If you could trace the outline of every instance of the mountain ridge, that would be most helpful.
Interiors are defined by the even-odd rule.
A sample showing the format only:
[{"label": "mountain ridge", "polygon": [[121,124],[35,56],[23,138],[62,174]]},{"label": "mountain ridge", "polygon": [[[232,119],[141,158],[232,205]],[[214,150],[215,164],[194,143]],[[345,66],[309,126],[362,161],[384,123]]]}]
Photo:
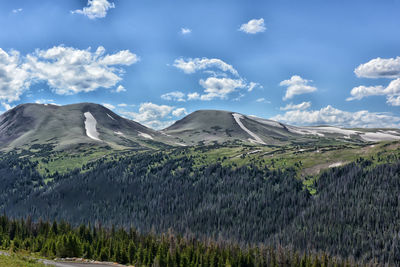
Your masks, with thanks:
[{"label": "mountain ridge", "polygon": [[290,144],[297,144],[327,142],[352,142],[356,143],[400,140],[400,129],[349,129],[330,126],[292,126],[275,121],[224,110],[198,110],[184,117],[165,129],[158,131],[154,130],[134,121],[120,116],[111,110],[99,104],[85,102],[61,106],[49,104],[37,104],[31,103],[21,104],[0,115],[0,149],[9,149],[37,144],[51,144],[57,149],[69,148],[85,144],[111,147],[116,149],[137,148],[159,148],[165,146],[192,146],[216,143],[244,143],[257,146],[262,145],[284,146]]}]

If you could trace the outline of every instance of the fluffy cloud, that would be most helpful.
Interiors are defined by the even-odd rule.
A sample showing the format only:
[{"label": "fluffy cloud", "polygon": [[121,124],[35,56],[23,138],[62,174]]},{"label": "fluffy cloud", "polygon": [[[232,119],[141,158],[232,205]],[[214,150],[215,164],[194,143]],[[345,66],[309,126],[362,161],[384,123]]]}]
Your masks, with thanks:
[{"label": "fluffy cloud", "polygon": [[21,8],[17,8],[19,9],[13,9],[12,12],[14,13],[18,13],[23,11],[23,9]]},{"label": "fluffy cloud", "polygon": [[385,95],[387,100],[387,104],[394,106],[400,106],[400,57],[385,59],[379,58],[379,57],[364,64],[359,65],[355,70],[355,74],[359,77],[372,78],[396,78],[391,81],[387,87],[381,85],[375,86],[362,86],[355,87],[350,91],[351,96],[346,99],[348,101],[355,100],[359,100],[365,97],[372,96],[381,95]]},{"label": "fluffy cloud", "polygon": [[307,80],[297,75],[293,75],[289,80],[285,80],[281,82],[280,81],[280,86],[286,86],[287,88],[285,96],[284,95],[283,100],[287,100],[293,98],[293,96],[313,92],[317,90],[317,88],[312,86],[308,85],[309,82],[313,82],[311,80]]},{"label": "fluffy cloud", "polygon": [[196,100],[200,99],[200,94],[199,94],[196,92],[192,93],[187,94],[188,100]]},{"label": "fluffy cloud", "polygon": [[370,60],[370,61],[364,64],[359,65],[354,71],[358,77],[371,78],[400,78],[400,57],[385,59],[379,58]]},{"label": "fluffy cloud", "polygon": [[114,110],[115,108],[115,106],[111,104],[107,103],[102,103],[103,106],[111,110]]},{"label": "fluffy cloud", "polygon": [[184,73],[189,74],[195,73],[196,71],[209,69],[210,68],[216,68],[221,70],[225,72],[229,72],[234,75],[238,77],[238,72],[234,69],[232,65],[230,65],[219,59],[214,58],[210,59],[206,58],[193,58],[195,59],[190,58],[186,59],[180,58],[175,60],[173,66],[177,68],[182,70]]},{"label": "fluffy cloud", "polygon": [[118,93],[128,91],[123,87],[125,86],[120,85],[112,92],[114,92]]},{"label": "fluffy cloud", "polygon": [[244,88],[248,85],[241,79],[219,78],[214,77],[210,77],[205,80],[201,79],[199,83],[204,89],[205,94],[201,95],[200,100],[211,100],[217,98],[222,99],[226,99],[228,95],[235,91],[236,89],[240,88]]},{"label": "fluffy cloud", "polygon": [[399,78],[390,82],[388,86],[386,88],[382,86],[359,86],[352,89],[350,93],[352,96],[346,99],[348,101],[355,100],[359,100],[363,98],[368,96],[385,95],[387,99],[387,103],[393,106],[400,106],[400,78]]},{"label": "fluffy cloud", "polygon": [[339,110],[329,105],[319,110],[291,110],[270,119],[296,125],[318,125],[325,124],[337,126],[353,128],[357,127],[380,128],[380,127],[395,128],[400,127],[400,117],[398,117],[383,113],[372,113],[365,110],[354,112],[350,112]]},{"label": "fluffy cloud", "polygon": [[360,86],[353,88],[350,93],[352,96],[346,99],[348,101],[355,100],[359,100],[365,97],[375,95],[383,95],[384,93],[385,88],[382,86]]},{"label": "fluffy cloud", "polygon": [[107,11],[112,8],[116,8],[115,7],[114,3],[112,3],[106,0],[88,0],[88,3],[86,8],[85,6],[82,10],[78,10],[72,11],[72,13],[81,14],[86,16],[91,19],[102,18],[103,18],[107,15]]},{"label": "fluffy cloud", "polygon": [[138,112],[134,112],[123,110],[119,110],[118,113],[124,115],[133,120],[152,128],[157,129],[161,129],[166,127],[174,123],[171,116],[177,117],[182,116],[187,114],[186,109],[182,108],[176,108],[172,106],[164,105],[159,105],[149,102],[140,104]]},{"label": "fluffy cloud", "polygon": [[281,107],[280,110],[304,110],[309,108],[310,106],[311,108],[311,102],[303,102],[299,104],[291,104],[293,103],[288,104],[284,107]]},{"label": "fluffy cloud", "polygon": [[266,29],[263,18],[259,18],[261,19],[253,19],[246,23],[241,25],[239,29],[239,30],[248,34],[254,34],[262,32],[264,32]]},{"label": "fluffy cloud", "polygon": [[165,100],[172,101],[184,102],[185,100],[185,94],[183,92],[177,91],[173,91],[175,92],[171,92],[161,95],[161,98]]},{"label": "fluffy cloud", "polygon": [[4,101],[11,102],[19,100],[24,91],[28,89],[30,85],[30,75],[28,71],[21,65],[20,54],[16,51],[12,51],[8,53],[0,48],[0,100]]},{"label": "fluffy cloud", "polygon": [[57,105],[56,102],[55,104],[53,99],[38,99],[34,101],[36,102],[34,103],[39,104],[48,104]]},{"label": "fluffy cloud", "polygon": [[[197,58],[191,59],[193,58],[186,59],[180,58],[175,60],[173,66],[181,70],[187,74],[191,74],[201,70],[209,77],[199,80],[199,84],[203,87],[203,95],[196,92],[187,94],[187,100],[210,100],[218,98],[219,99],[227,99],[230,94],[236,92],[240,94],[239,98],[234,99],[238,99],[244,95],[236,89],[246,89],[250,92],[257,87],[261,87],[260,84],[253,82],[248,82],[240,76],[237,70],[231,65],[219,59]],[[213,69],[217,69],[219,71],[214,71]]]},{"label": "fluffy cloud", "polygon": [[4,107],[6,111],[11,109],[15,107],[10,105],[10,104],[3,102],[1,102],[1,106],[3,106]]},{"label": "fluffy cloud", "polygon": [[29,70],[35,80],[42,81],[46,81],[51,88],[58,94],[65,95],[75,94],[81,92],[88,92],[93,91],[101,87],[108,88],[115,86],[121,79],[122,69],[115,67],[119,65],[130,65],[138,62],[138,57],[134,54],[127,50],[121,51],[115,54],[104,56],[105,48],[100,46],[94,53],[89,50],[91,49],[81,50],[70,47],[56,46],[47,50],[36,50],[35,53],[28,55],[24,68]]},{"label": "fluffy cloud", "polygon": [[187,28],[181,28],[181,34],[183,35],[187,35],[191,33],[193,31],[191,29]]},{"label": "fluffy cloud", "polygon": [[188,114],[185,108],[178,108],[174,110],[173,109],[172,114],[173,116],[178,117],[183,116]]}]

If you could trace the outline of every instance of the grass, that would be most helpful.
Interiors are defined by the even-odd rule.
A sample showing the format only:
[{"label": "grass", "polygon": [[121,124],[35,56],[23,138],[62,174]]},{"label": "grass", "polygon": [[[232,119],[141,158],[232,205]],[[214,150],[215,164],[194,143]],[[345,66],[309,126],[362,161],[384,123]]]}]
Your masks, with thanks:
[{"label": "grass", "polygon": [[[194,160],[194,170],[203,166],[218,163],[224,166],[230,166],[237,167],[252,164],[260,168],[279,169],[296,168],[299,179],[303,180],[304,185],[312,194],[316,193],[313,184],[319,173],[336,163],[346,164],[354,161],[361,157],[372,160],[374,166],[387,162],[392,162],[400,157],[400,142],[381,142],[379,143],[348,144],[340,143],[297,144],[282,146],[254,146],[242,144],[232,144],[188,147],[182,148],[167,148],[153,151],[157,153],[161,151],[171,158],[179,159],[189,157]],[[47,154],[41,153],[21,154],[21,156],[31,156],[31,160],[38,162],[37,169],[45,178],[44,183],[52,181],[49,177],[56,172],[61,173],[66,173],[93,161],[101,159],[107,161],[117,161],[121,158],[145,151],[107,149],[103,147],[85,146],[70,151],[54,151]],[[161,161],[153,164],[149,169],[165,163]]]},{"label": "grass", "polygon": [[49,266],[44,264],[37,262],[37,260],[33,259],[23,256],[15,254],[13,254],[9,256],[5,255],[0,255],[0,266],[15,267],[42,267]]}]

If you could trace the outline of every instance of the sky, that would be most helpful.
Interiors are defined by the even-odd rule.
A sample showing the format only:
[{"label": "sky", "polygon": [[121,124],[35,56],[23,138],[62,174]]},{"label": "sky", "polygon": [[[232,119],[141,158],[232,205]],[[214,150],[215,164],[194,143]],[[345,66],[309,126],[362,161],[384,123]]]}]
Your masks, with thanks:
[{"label": "sky", "polygon": [[79,0],[0,0],[0,114],[21,103],[50,103],[61,105],[82,102],[101,103],[120,115],[156,129],[163,129],[191,112],[201,109],[227,110],[275,120],[294,125],[332,125],[344,127],[400,127],[400,0],[326,0],[283,0],[277,1],[261,0]]}]

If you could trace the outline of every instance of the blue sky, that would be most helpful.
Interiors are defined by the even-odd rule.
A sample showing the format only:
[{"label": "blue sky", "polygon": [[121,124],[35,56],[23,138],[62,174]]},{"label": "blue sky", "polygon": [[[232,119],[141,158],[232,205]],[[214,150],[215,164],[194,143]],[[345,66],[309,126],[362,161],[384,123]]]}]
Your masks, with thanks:
[{"label": "blue sky", "polygon": [[105,104],[119,114],[154,128],[162,128],[198,109],[222,109],[273,119],[292,124],[305,125],[331,124],[347,127],[400,127],[400,121],[400,19],[400,0],[311,1],[219,0],[179,0],[173,1],[151,0],[51,0],[29,1],[0,1],[0,113],[20,103],[30,102],[63,104],[86,102]]}]

